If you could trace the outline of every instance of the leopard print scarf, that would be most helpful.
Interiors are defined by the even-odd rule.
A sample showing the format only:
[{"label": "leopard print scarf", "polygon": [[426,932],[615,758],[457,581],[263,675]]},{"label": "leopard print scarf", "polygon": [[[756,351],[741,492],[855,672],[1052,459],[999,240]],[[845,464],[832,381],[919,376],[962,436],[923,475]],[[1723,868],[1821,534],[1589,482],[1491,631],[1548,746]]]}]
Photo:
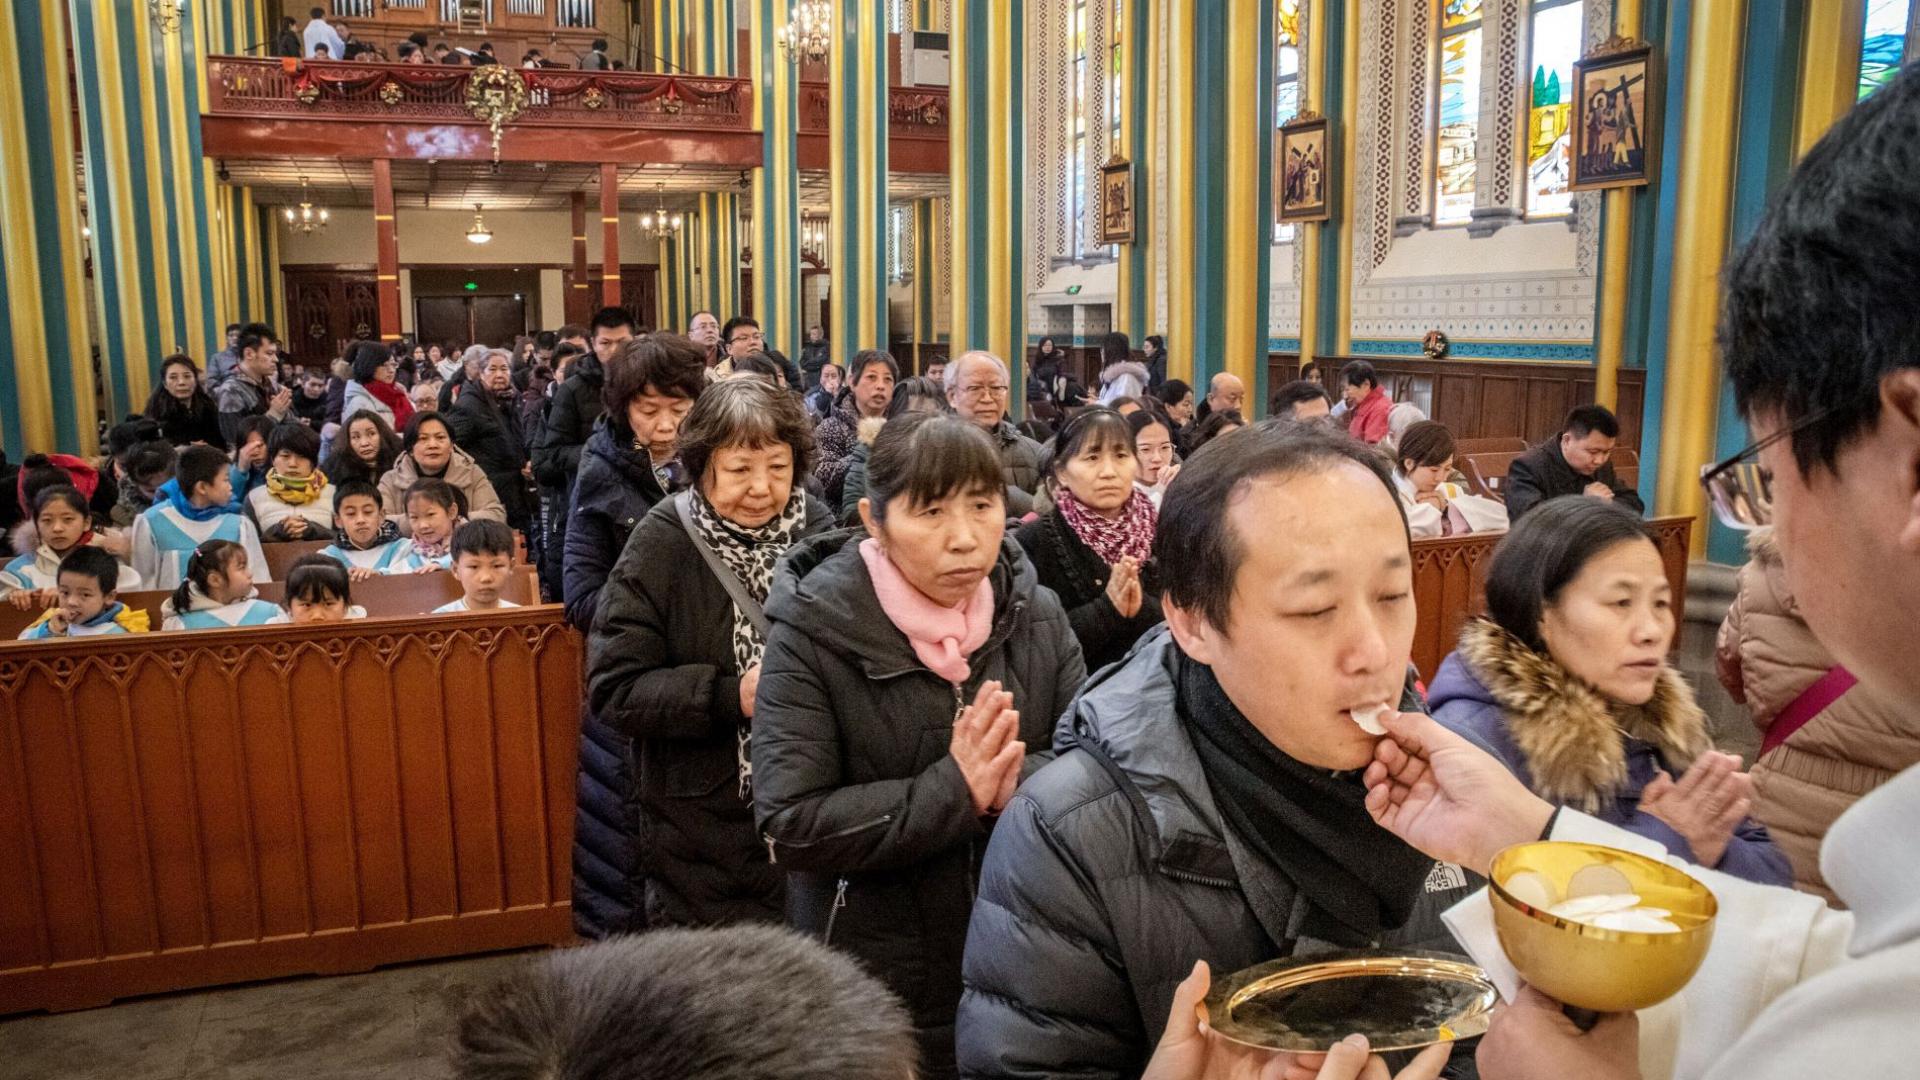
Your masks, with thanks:
[{"label": "leopard print scarf", "polygon": [[[776,562],[791,548],[807,518],[807,506],[805,490],[796,484],[785,507],[777,517],[757,528],[745,528],[722,518],[696,488],[691,499],[692,519],[703,543],[713,550],[754,600],[764,604],[771,586]],[[734,604],[731,641],[737,670],[743,673],[761,662],[766,644],[748,616]],[[737,758],[742,799],[751,794],[750,724],[742,723],[737,735]]]}]

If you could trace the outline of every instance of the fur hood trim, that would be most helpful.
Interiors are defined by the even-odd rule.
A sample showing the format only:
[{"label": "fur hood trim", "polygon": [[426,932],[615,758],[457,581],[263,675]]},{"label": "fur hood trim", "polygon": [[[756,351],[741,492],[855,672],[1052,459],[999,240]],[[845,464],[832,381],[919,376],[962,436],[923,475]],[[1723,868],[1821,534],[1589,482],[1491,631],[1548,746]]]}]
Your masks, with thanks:
[{"label": "fur hood trim", "polygon": [[1462,630],[1459,654],[1503,710],[1510,735],[1530,770],[1539,795],[1592,814],[1628,781],[1628,769],[1623,734],[1653,745],[1677,776],[1710,746],[1704,715],[1685,680],[1669,665],[1663,665],[1651,699],[1641,707],[1615,706],[1587,682],[1491,622],[1479,619]]}]

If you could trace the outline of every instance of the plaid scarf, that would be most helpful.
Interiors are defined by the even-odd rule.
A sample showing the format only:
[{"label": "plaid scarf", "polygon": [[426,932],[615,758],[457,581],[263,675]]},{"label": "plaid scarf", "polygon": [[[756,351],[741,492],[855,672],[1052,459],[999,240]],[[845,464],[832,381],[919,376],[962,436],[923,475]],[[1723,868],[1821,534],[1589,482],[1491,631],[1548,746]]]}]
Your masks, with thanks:
[{"label": "plaid scarf", "polygon": [[291,506],[305,505],[318,499],[328,485],[324,472],[316,469],[310,476],[302,478],[289,477],[271,470],[266,473],[266,485],[269,492],[275,499]]},{"label": "plaid scarf", "polygon": [[1144,565],[1150,557],[1158,513],[1149,497],[1137,488],[1132,491],[1118,518],[1110,519],[1093,510],[1063,486],[1058,489],[1056,505],[1063,519],[1078,537],[1105,563],[1113,565],[1130,556]]}]

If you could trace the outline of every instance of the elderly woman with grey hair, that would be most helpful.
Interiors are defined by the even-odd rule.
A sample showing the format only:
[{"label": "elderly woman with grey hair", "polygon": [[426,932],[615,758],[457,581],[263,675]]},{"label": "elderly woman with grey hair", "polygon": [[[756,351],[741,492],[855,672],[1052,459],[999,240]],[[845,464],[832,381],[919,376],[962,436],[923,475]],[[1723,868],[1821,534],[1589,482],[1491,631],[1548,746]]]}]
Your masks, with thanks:
[{"label": "elderly woman with grey hair", "polygon": [[507,524],[524,534],[531,529],[535,504],[531,488],[530,452],[522,431],[521,416],[512,382],[512,356],[506,349],[491,349],[486,352],[477,381],[468,384],[446,416],[456,444],[471,456],[490,481],[505,511]]},{"label": "elderly woman with grey hair", "polygon": [[633,883],[645,920],[634,927],[780,921],[783,916],[783,867],[774,866],[755,827],[750,749],[767,623],[763,610],[778,561],[797,543],[831,527],[829,507],[809,497],[802,482],[813,450],[812,426],[797,397],[757,377],[716,382],[701,392],[679,428],[679,461],[694,487],[657,503],[635,528],[599,597],[589,644],[589,702],[595,719],[631,740],[637,828],[644,852]]}]

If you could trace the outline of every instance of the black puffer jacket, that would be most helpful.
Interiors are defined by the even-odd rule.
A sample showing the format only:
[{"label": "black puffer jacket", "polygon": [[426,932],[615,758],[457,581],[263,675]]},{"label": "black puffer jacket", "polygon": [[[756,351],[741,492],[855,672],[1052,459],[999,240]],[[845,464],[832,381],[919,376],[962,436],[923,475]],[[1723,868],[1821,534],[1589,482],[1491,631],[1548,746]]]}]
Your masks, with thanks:
[{"label": "black puffer jacket", "polygon": [[557,585],[556,594],[563,594],[565,536],[570,523],[570,494],[584,463],[585,447],[605,409],[602,394],[605,370],[595,355],[588,353],[576,359],[566,381],[553,388],[539,432],[528,431],[538,497],[548,527],[543,535],[541,578]]},{"label": "black puffer jacket", "polygon": [[[638,867],[647,925],[710,925],[783,919],[783,882],[755,828],[751,800],[740,796],[736,737],[741,725],[740,676],[732,650],[733,603],[685,531],[672,498],[659,501],[635,529],[603,590],[589,641],[589,704],[595,716],[632,742],[635,776]],[[826,508],[810,499],[804,536],[832,526]]]},{"label": "black puffer jacket", "polygon": [[599,592],[625,548],[629,535],[646,513],[669,492],[663,491],[646,451],[632,449],[632,437],[624,422],[609,418],[597,425],[590,437],[569,498],[570,514],[565,530],[563,600],[569,621],[584,631],[592,628]]},{"label": "black puffer jacket", "polygon": [[[1102,672],[1075,701],[1056,734],[1057,760],[1023,785],[1000,820],[985,861],[965,954],[966,993],[957,1016],[958,1059],[963,1075],[982,1077],[1137,1077],[1163,1032],[1176,987],[1203,958],[1216,978],[1277,957],[1326,951],[1333,946],[1298,933],[1311,908],[1283,872],[1254,854],[1226,828],[1176,702],[1177,648],[1165,627],[1149,632],[1126,662]],[[1407,925],[1382,937],[1380,945],[1461,953],[1438,915],[1481,883],[1455,866],[1435,863]],[[1471,1046],[1465,1046],[1449,1069],[1471,1070]]]},{"label": "black puffer jacket", "polygon": [[1122,616],[1105,592],[1112,570],[1070,527],[1057,508],[1020,528],[1015,536],[1035,566],[1041,584],[1055,592],[1066,611],[1090,672],[1122,659],[1141,636],[1162,619],[1157,568],[1150,562],[1142,568],[1143,600],[1140,610],[1131,618]]},{"label": "black puffer jacket", "polygon": [[504,402],[478,384],[474,384],[461,394],[446,418],[457,446],[469,454],[487,477],[500,501],[509,525],[524,532],[531,527],[533,512],[531,491],[523,470],[530,459],[520,429],[520,414],[513,401]]},{"label": "black puffer jacket", "polygon": [[949,1076],[953,1067],[953,1018],[960,991],[960,966],[978,862],[992,823],[974,814],[970,794],[948,746],[958,705],[970,703],[983,681],[998,680],[1013,694],[1028,752],[1023,777],[1045,763],[1052,727],[1084,677],[1083,664],[1063,611],[1011,539],[1005,540],[992,579],[996,613],[988,641],[970,658],[970,679],[957,687],[926,668],[883,611],[857,547],[865,532],[843,529],[798,546],[779,568],[767,608],[771,628],[757,698],[752,754],[757,818],[780,867],[788,871],[788,921],[854,955],[906,1001],[921,1041],[921,1076]]}]

